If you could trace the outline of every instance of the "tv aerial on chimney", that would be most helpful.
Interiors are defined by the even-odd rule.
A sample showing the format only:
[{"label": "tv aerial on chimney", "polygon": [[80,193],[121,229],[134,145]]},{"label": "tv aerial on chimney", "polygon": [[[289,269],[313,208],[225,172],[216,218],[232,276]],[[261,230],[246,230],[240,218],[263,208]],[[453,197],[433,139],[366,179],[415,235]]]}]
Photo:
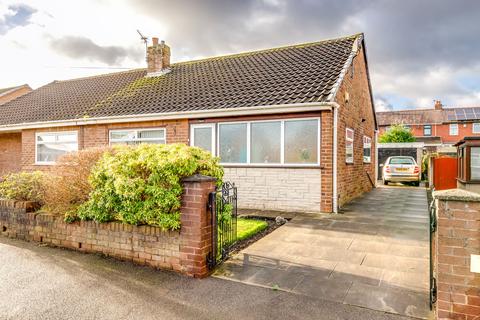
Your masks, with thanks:
[{"label": "tv aerial on chimney", "polygon": [[142,41],[144,42],[145,46],[145,59],[147,59],[147,55],[148,43],[148,38],[141,33],[140,30],[137,29],[137,33],[139,34]]}]

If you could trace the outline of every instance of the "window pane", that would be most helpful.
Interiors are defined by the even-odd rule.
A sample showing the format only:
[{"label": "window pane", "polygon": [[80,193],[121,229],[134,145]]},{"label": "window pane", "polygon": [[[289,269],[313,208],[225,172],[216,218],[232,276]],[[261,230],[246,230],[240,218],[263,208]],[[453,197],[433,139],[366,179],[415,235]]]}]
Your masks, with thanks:
[{"label": "window pane", "polygon": [[305,120],[285,121],[284,137],[285,143],[285,153],[284,157],[285,163],[317,163],[318,159],[317,155],[318,151],[318,121],[316,120]]},{"label": "window pane", "polygon": [[471,147],[470,153],[471,155],[470,163],[471,169],[471,175],[470,179],[473,180],[480,180],[480,147]]},{"label": "window pane", "polygon": [[39,134],[37,137],[37,141],[40,142],[55,142],[56,138],[55,139],[55,134]]},{"label": "window pane", "polygon": [[473,133],[480,133],[480,123],[473,123]]},{"label": "window pane", "polygon": [[58,133],[57,136],[56,141],[59,142],[76,142],[76,133]]},{"label": "window pane", "polygon": [[247,163],[247,123],[241,123],[239,124],[219,124],[219,154],[222,162],[227,163]]},{"label": "window pane", "polygon": [[77,143],[58,143],[54,144],[48,143],[42,143],[37,145],[37,162],[52,162],[56,161],[58,157],[68,152],[75,151],[77,150]]},{"label": "window pane", "polygon": [[280,163],[281,159],[281,122],[259,122],[255,123],[251,123],[251,163]]},{"label": "window pane", "polygon": [[212,128],[210,127],[198,127],[193,129],[194,131],[194,138],[193,145],[197,147],[199,147],[205,150],[212,152]]},{"label": "window pane", "polygon": [[111,139],[118,140],[133,140],[135,137],[135,131],[111,131],[110,134]]},{"label": "window pane", "polygon": [[161,130],[152,130],[138,131],[138,137],[139,139],[143,139],[147,138],[148,139],[155,138],[164,139],[165,135],[165,134],[164,130],[160,129]]}]

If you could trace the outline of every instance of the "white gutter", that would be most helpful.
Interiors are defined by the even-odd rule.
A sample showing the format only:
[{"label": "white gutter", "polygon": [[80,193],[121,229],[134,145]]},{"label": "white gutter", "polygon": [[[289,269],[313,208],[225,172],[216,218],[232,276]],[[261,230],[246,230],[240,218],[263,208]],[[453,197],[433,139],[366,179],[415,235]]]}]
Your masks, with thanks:
[{"label": "white gutter", "polygon": [[0,126],[0,132],[5,131],[11,131],[27,129],[72,126],[100,124],[116,123],[137,122],[160,120],[195,119],[253,115],[275,114],[282,113],[293,113],[315,111],[331,110],[337,106],[337,103],[327,102],[316,102],[312,103],[302,103],[247,107],[218,109],[189,111],[160,113],[139,115],[128,115],[105,117],[87,118],[89,117],[69,120],[49,121],[4,125]]},{"label": "white gutter", "polygon": [[333,170],[333,190],[332,194],[333,200],[332,198],[333,213],[336,214],[338,213],[338,195],[337,178],[338,172],[337,173],[338,150],[338,111],[339,105],[336,103],[334,103],[333,114],[333,166],[332,164]]}]

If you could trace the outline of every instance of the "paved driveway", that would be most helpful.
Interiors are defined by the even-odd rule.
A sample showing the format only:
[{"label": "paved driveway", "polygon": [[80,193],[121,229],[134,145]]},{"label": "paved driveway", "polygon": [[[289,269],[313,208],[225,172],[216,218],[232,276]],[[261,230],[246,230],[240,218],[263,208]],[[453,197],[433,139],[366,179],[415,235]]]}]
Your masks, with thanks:
[{"label": "paved driveway", "polygon": [[344,214],[332,215],[301,215],[241,252],[219,269],[215,276],[226,279],[293,292],[302,295],[414,317],[425,318],[429,315],[428,300],[429,257],[428,211],[426,192],[424,188],[390,187],[380,187],[350,204],[344,210]]}]

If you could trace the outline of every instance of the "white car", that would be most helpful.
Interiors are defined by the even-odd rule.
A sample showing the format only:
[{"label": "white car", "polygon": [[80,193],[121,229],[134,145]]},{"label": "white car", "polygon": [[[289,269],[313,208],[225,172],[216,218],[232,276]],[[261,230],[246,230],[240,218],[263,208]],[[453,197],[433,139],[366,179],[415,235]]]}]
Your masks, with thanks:
[{"label": "white car", "polygon": [[388,185],[389,182],[393,182],[410,183],[416,186],[419,186],[421,179],[421,171],[414,158],[409,156],[393,156],[388,158],[383,165],[382,173],[383,171],[383,184]]}]

